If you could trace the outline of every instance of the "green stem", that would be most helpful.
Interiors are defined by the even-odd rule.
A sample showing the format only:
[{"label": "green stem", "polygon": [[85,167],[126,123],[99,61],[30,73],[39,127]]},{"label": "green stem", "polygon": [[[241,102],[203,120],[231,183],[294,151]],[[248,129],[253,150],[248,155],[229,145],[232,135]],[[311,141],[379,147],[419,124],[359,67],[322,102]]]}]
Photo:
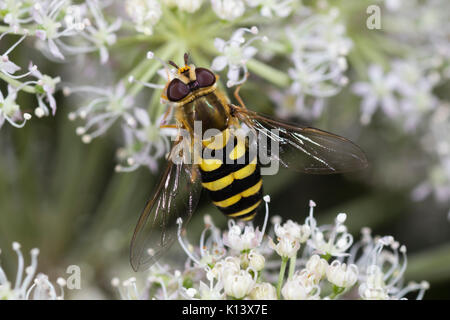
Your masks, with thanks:
[{"label": "green stem", "polygon": [[295,271],[296,263],[297,254],[296,254],[291,258],[290,259],[290,263],[289,268],[288,279],[291,279]]},{"label": "green stem", "polygon": [[326,260],[328,262],[331,257],[331,254],[330,253],[326,253],[322,255],[320,255],[321,258]]},{"label": "green stem", "polygon": [[345,291],[345,288],[336,286],[337,285],[333,285],[333,292],[329,297],[330,299],[334,299]]},{"label": "green stem", "polygon": [[256,60],[251,59],[247,62],[247,66],[252,72],[268,81],[280,87],[286,87],[290,84],[290,80],[289,76],[285,73],[278,70],[266,64]]},{"label": "green stem", "polygon": [[26,31],[28,35],[34,35],[35,31],[34,28],[36,27],[32,26],[23,26],[16,32],[13,33],[11,27],[9,26],[0,26],[0,31],[1,33],[5,32],[9,32],[14,35],[23,35],[25,34],[25,30],[28,30]]},{"label": "green stem", "polygon": [[[11,85],[16,88],[20,87],[22,84],[23,83],[15,79],[12,79],[2,72],[0,72],[0,78]],[[31,86],[27,85],[21,88],[21,90],[32,94],[35,94],[36,92],[35,88]]]},{"label": "green stem", "polygon": [[277,286],[277,295],[278,299],[281,299],[281,288],[283,283],[285,271],[288,259],[283,257],[282,260]]}]

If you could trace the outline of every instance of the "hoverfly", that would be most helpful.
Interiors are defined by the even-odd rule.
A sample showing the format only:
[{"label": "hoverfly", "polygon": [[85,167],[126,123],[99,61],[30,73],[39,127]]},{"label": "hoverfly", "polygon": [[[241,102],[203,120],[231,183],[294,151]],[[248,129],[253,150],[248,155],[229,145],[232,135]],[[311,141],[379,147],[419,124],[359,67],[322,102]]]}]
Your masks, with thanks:
[{"label": "hoverfly", "polygon": [[[202,188],[207,190],[214,205],[229,217],[248,221],[253,219],[262,201],[262,180],[260,166],[256,158],[250,156],[248,141],[239,139],[233,134],[234,129],[244,125],[260,136],[268,137],[279,145],[279,152],[272,157],[288,168],[301,172],[320,174],[340,173],[361,169],[367,166],[367,160],[362,150],[356,145],[343,137],[314,128],[298,126],[270,118],[248,109],[238,94],[239,86],[234,95],[239,105],[232,104],[225,94],[217,88],[218,76],[208,69],[188,65],[188,55],[184,54],[184,67],[178,67],[173,61],[168,62],[177,69],[177,75],[166,84],[161,98],[169,101],[175,109],[176,128],[186,130],[194,141],[200,139],[202,151],[207,151],[211,154],[222,154],[219,158],[201,156],[199,164],[193,164],[186,161],[171,161],[177,154],[176,148],[187,138],[179,136],[173,145],[168,157],[168,163],[154,195],[146,204],[135,229],[130,248],[130,259],[132,267],[136,271],[142,267],[149,267],[158,260],[177,238],[176,224],[177,218],[182,218],[184,228],[195,210]],[[202,125],[202,133],[210,129],[214,129],[221,134],[207,138],[194,136],[194,121],[200,121]]]}]

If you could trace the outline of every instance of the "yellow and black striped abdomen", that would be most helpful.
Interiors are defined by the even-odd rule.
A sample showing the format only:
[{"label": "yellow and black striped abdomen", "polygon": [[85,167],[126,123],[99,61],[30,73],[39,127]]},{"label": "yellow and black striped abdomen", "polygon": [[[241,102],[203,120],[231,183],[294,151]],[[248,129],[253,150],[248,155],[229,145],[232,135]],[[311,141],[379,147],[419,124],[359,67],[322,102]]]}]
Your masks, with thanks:
[{"label": "yellow and black striped abdomen", "polygon": [[244,220],[252,220],[256,214],[258,208],[262,201],[262,180],[256,154],[250,155],[245,139],[234,136],[229,129],[225,129],[222,133],[222,139],[203,141],[202,159],[200,165],[201,178],[203,187],[207,189],[213,202],[223,213],[229,217]]}]

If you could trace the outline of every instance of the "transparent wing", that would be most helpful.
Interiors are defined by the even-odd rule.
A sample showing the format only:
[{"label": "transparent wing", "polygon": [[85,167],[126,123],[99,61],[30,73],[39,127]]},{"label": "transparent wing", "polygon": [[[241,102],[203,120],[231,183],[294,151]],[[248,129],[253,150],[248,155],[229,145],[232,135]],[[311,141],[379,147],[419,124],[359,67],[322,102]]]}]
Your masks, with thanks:
[{"label": "transparent wing", "polygon": [[[236,116],[249,127],[255,130],[258,136],[258,145],[266,148],[269,158],[273,160],[277,160],[285,166],[296,171],[317,174],[324,174],[348,172],[365,168],[368,164],[367,159],[363,151],[355,144],[347,139],[331,133],[310,127],[301,127],[277,120],[272,119],[252,111],[238,107],[236,107]],[[271,147],[272,143],[278,144],[277,148]],[[267,143],[261,143],[262,140],[268,140]]]},{"label": "transparent wing", "polygon": [[143,268],[148,268],[158,260],[171,246],[177,238],[177,219],[181,217],[183,221],[183,228],[186,226],[197,206],[201,191],[201,185],[197,177],[199,177],[196,166],[185,164],[175,164],[170,160],[157,187],[157,190],[153,198],[148,201],[139,219],[131,242],[130,253],[130,261],[133,268],[136,271]]}]

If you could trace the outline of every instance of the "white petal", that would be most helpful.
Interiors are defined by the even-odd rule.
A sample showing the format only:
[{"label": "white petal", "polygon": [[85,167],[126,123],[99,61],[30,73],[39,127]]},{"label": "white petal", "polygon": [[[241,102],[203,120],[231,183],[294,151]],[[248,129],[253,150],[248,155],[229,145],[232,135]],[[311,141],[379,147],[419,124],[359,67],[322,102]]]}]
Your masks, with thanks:
[{"label": "white petal", "polygon": [[215,38],[214,43],[214,45],[219,52],[223,52],[224,49],[226,44],[226,41],[220,38]]},{"label": "white petal", "polygon": [[244,59],[246,60],[251,58],[256,54],[257,50],[255,47],[249,46],[244,49],[243,54]]},{"label": "white petal", "polygon": [[108,60],[109,58],[109,54],[107,48],[105,46],[101,46],[103,47],[100,47],[100,60],[101,64],[105,64]]},{"label": "white petal", "polygon": [[55,115],[56,111],[56,102],[53,96],[54,95],[48,94],[47,95],[47,99],[49,103],[50,107],[52,110],[52,114]]},{"label": "white petal", "polygon": [[135,108],[134,111],[136,119],[144,126],[146,127],[150,125],[150,120],[147,111],[141,108]]},{"label": "white petal", "polygon": [[40,29],[36,30],[35,34],[36,36],[37,37],[42,40],[44,40],[42,41],[46,40],[46,31],[44,30],[38,30]]},{"label": "white petal", "polygon": [[230,68],[227,74],[228,79],[233,82],[236,82],[238,80],[239,76],[239,68]]},{"label": "white petal", "polygon": [[226,67],[227,63],[227,58],[224,56],[217,56],[213,61],[211,65],[211,68],[216,71],[220,71],[224,69]]},{"label": "white petal", "polygon": [[368,75],[372,82],[375,82],[381,80],[383,76],[383,70],[381,66],[377,65],[371,65],[368,70]]},{"label": "white petal", "polygon": [[21,69],[21,68],[14,63],[10,61],[5,62],[7,63],[2,63],[0,66],[3,70],[10,74],[14,74],[17,71]]},{"label": "white petal", "polygon": [[53,56],[54,56],[63,60],[64,60],[64,57],[57,46],[53,40],[49,39],[48,42],[49,49]]},{"label": "white petal", "polygon": [[371,87],[368,83],[362,82],[356,82],[352,87],[352,91],[356,94],[362,96],[363,96],[369,93],[371,88]]}]

